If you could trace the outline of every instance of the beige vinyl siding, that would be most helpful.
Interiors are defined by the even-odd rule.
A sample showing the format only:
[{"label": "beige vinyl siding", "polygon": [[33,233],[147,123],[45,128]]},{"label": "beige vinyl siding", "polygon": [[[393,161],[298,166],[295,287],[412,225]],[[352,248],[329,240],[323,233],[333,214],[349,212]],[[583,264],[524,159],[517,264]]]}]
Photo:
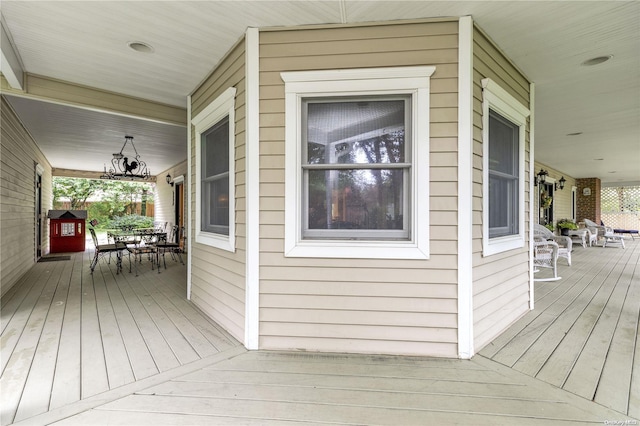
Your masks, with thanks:
[{"label": "beige vinyl siding", "polygon": [[5,294],[36,261],[35,188],[36,164],[40,164],[44,170],[42,177],[42,248],[43,255],[49,252],[49,235],[46,215],[51,206],[52,201],[51,166],[35,142],[28,133],[4,97],[1,97],[0,138],[1,149],[0,158],[0,278],[1,294]]},{"label": "beige vinyl siding", "polygon": [[[235,100],[235,179],[236,209],[236,249],[234,253],[197,243],[193,237],[197,224],[191,223],[192,257],[191,300],[213,319],[240,341],[244,341],[245,295],[245,242],[246,238],[245,227],[245,58],[245,48],[244,41],[240,41],[219,64],[214,71],[195,91],[192,96],[192,117],[194,117],[229,87],[237,88]],[[200,195],[195,193],[195,139],[192,135],[191,146],[191,159],[190,184],[191,198],[190,217],[195,217],[195,199]]]},{"label": "beige vinyl siding", "polygon": [[[457,357],[457,258],[456,254],[457,98],[457,19],[425,22],[267,30],[260,34],[260,348],[371,353],[384,353]],[[431,212],[424,212],[431,222],[430,260],[392,260],[293,258],[284,258],[284,217],[285,117],[284,84],[279,73],[288,71],[403,66],[433,65],[437,68],[431,79],[430,192]]]},{"label": "beige vinyl siding", "polygon": [[[157,175],[157,179],[156,188],[154,194],[154,220],[158,222],[168,222],[170,226],[175,224],[175,215],[174,196],[175,187],[166,183],[166,175],[170,174],[174,180],[177,176],[184,176],[184,188],[188,188],[187,169],[187,160],[168,169],[162,172]],[[185,192],[184,201],[186,207],[186,192]],[[185,212],[189,211],[185,207]],[[185,222],[186,225],[186,217]]]},{"label": "beige vinyl siding", "polygon": [[[573,219],[572,214],[572,187],[576,187],[576,179],[559,170],[551,168],[544,164],[536,162],[534,164],[534,174],[538,173],[541,168],[549,172],[548,178],[551,178],[558,182],[562,176],[566,179],[565,185],[563,190],[554,191],[553,198],[553,211],[554,225],[558,220],[566,218]],[[539,187],[534,187],[535,194],[533,195],[534,209],[534,221],[538,222],[540,214],[539,207]],[[585,218],[575,218],[579,222]]]},{"label": "beige vinyl siding", "polygon": [[[482,256],[482,195],[483,183],[482,98],[481,78],[491,78],[526,107],[529,108],[529,82],[482,32],[474,27],[473,62],[474,75],[473,106],[474,110],[473,181],[473,296],[474,339],[475,351],[479,350],[529,309],[529,265],[528,236],[523,248],[486,257]],[[525,229],[529,229],[528,221],[529,215],[528,173],[529,167],[529,125],[527,124],[525,139]]]}]

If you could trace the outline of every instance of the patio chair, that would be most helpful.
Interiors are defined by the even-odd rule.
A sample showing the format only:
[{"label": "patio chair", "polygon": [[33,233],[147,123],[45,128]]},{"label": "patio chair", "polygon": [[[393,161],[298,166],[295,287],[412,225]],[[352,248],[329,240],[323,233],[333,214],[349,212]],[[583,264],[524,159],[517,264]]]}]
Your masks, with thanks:
[{"label": "patio chair", "polygon": [[118,274],[122,269],[122,252],[127,248],[125,244],[116,242],[112,244],[99,244],[94,228],[89,228],[89,229],[95,248],[94,258],[92,260],[90,264],[90,270],[92,275],[99,259],[104,257],[108,255],[109,258],[108,263],[110,263],[112,253],[116,253],[116,273]]},{"label": "patio chair", "polygon": [[625,248],[624,237],[618,232],[612,228],[604,225],[599,225],[592,221],[588,219],[584,219],[585,225],[589,229],[596,230],[598,234],[596,240],[603,239],[603,249],[609,244],[617,244],[624,248]]},{"label": "patio chair", "polygon": [[180,239],[184,231],[184,228],[180,228],[177,226],[173,226],[171,230],[168,239],[165,233],[164,237],[160,237],[158,241],[155,245],[159,253],[162,252],[163,262],[166,270],[166,266],[165,253],[169,251],[173,260],[176,261],[176,254],[182,264],[185,265],[181,255],[182,251],[180,247]]},{"label": "patio chair", "polygon": [[571,255],[573,242],[571,238],[567,236],[557,236],[552,232],[544,226],[539,224],[535,224],[534,229],[534,237],[541,237],[546,240],[555,242],[558,246],[558,256],[566,259],[569,266],[571,265]]},{"label": "patio chair", "polygon": [[[130,273],[132,272],[131,263],[132,265],[131,256],[133,253],[133,262],[136,272],[136,276],[138,276],[138,263],[142,262],[143,255],[146,254],[151,263],[151,269],[154,270],[154,264],[158,264],[158,253],[155,245],[149,245],[145,244],[145,239],[148,235],[147,232],[134,230],[133,237],[134,244],[126,247],[129,253]],[[160,273],[160,269],[158,266],[158,273]]]},{"label": "patio chair", "polygon": [[556,281],[560,279],[557,274],[557,263],[559,248],[558,244],[543,237],[538,236],[534,236],[533,249],[533,263],[535,268],[534,272],[539,272],[539,268],[550,268],[553,272],[553,278],[534,278],[534,281]]}]

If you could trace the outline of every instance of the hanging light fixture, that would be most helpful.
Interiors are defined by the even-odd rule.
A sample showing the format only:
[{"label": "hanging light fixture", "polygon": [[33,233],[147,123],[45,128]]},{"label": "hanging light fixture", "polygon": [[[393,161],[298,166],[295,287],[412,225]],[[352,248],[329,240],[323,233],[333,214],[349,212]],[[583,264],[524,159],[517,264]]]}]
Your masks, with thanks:
[{"label": "hanging light fixture", "polygon": [[[105,164],[104,174],[100,176],[103,179],[109,179],[118,180],[122,179],[135,180],[148,180],[152,178],[145,162],[141,160],[133,142],[133,136],[125,136],[125,141],[119,153],[114,153],[109,170],[108,171]],[[135,157],[130,157],[123,153],[128,143],[130,143],[135,153]]]}]

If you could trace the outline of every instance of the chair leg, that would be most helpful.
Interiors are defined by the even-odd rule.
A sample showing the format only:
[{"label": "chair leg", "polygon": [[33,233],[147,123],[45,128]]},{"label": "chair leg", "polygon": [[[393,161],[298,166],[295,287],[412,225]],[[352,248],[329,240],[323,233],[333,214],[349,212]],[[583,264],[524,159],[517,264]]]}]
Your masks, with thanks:
[{"label": "chair leg", "polygon": [[99,254],[99,253],[96,249],[94,257],[91,262],[90,265],[90,269],[92,275],[93,273],[98,260]]}]

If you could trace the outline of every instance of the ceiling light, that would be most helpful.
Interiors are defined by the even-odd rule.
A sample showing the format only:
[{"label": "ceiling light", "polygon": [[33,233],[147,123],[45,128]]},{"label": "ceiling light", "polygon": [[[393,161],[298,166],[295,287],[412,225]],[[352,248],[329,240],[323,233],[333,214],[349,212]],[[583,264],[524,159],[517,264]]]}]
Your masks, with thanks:
[{"label": "ceiling light", "polygon": [[[147,180],[151,178],[150,172],[147,168],[146,163],[140,159],[140,155],[138,154],[134,144],[132,136],[125,136],[125,141],[119,153],[113,153],[113,157],[111,160],[111,166],[108,171],[105,164],[103,175],[100,176],[101,179],[108,179],[119,180],[123,178],[130,180]],[[131,147],[133,148],[135,155],[130,163],[129,160],[130,157],[123,153],[127,143],[131,143]]]},{"label": "ceiling light", "polygon": [[150,45],[146,43],[138,41],[133,41],[135,42],[129,42],[128,45],[130,48],[138,52],[145,53],[152,53],[154,52],[154,48]]},{"label": "ceiling light", "polygon": [[609,60],[614,56],[612,55],[604,55],[606,56],[601,56],[592,58],[584,61],[581,65],[584,66],[592,66],[601,64]]}]

